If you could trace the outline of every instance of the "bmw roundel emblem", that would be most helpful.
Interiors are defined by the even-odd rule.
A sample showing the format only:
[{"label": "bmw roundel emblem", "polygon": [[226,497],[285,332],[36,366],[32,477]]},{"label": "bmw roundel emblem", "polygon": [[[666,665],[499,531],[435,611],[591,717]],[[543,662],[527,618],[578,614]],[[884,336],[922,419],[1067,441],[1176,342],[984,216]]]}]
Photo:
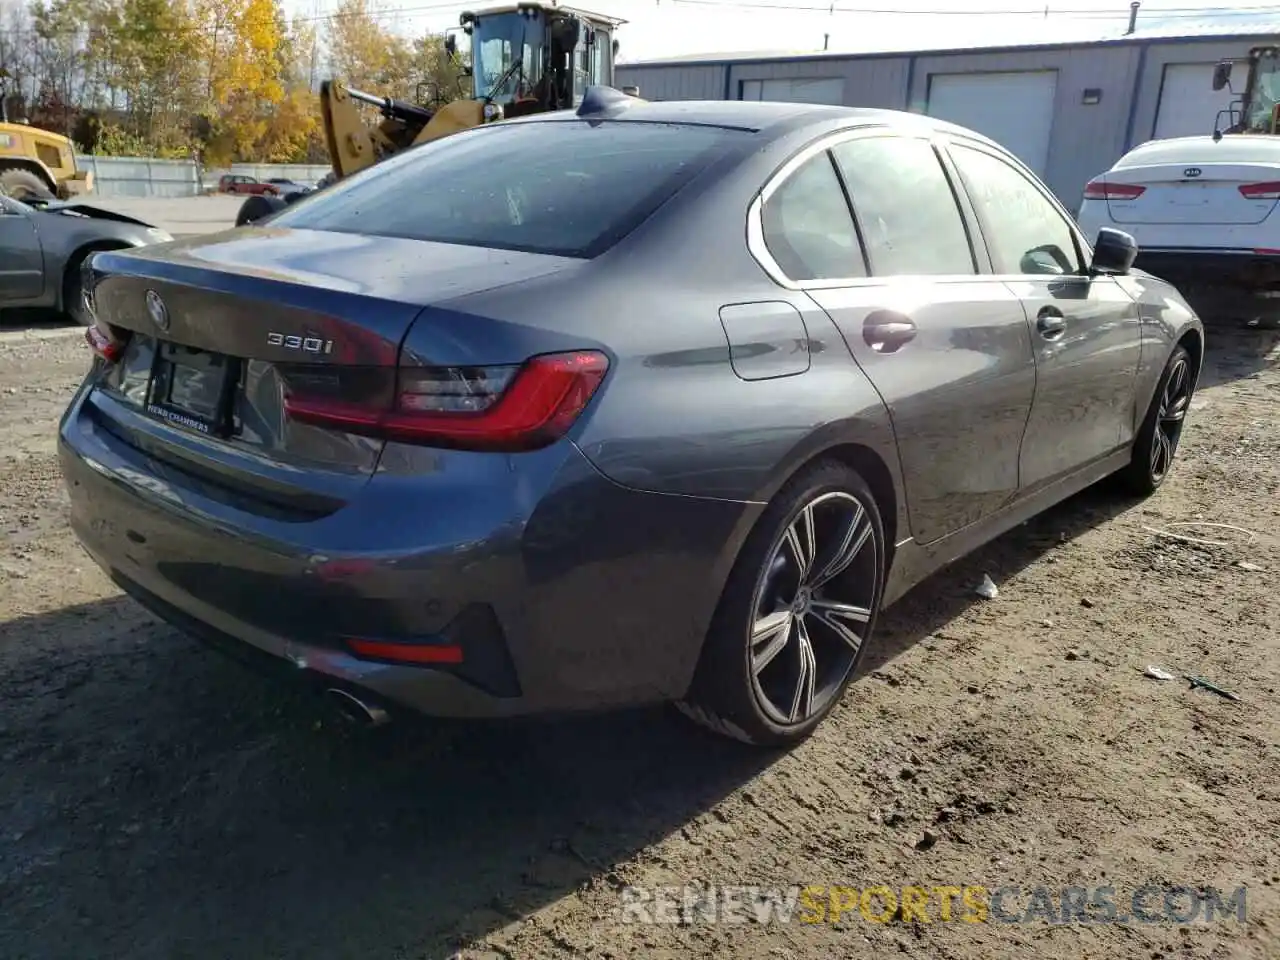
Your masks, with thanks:
[{"label": "bmw roundel emblem", "polygon": [[148,290],[145,295],[147,312],[153,323],[161,330],[168,330],[170,323],[169,312],[162,298],[153,290]]}]

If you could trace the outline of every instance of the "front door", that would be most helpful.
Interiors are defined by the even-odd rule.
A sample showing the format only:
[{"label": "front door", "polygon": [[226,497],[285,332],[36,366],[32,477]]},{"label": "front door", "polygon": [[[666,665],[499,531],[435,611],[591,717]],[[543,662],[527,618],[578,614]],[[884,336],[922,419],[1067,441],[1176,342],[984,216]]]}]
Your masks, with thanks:
[{"label": "front door", "polygon": [[947,151],[975,205],[995,271],[1023,303],[1037,362],[1035,396],[1022,449],[1020,466],[1022,491],[1031,492],[1133,442],[1135,430],[1135,392],[1141,344],[1139,306],[1112,277],[1088,275],[1080,237],[1058,204],[1020,170],[979,144],[953,139]]},{"label": "front door", "polygon": [[12,305],[16,302],[32,300],[40,296],[43,290],[43,266],[42,253],[36,229],[29,214],[15,203],[0,197],[0,306]]}]

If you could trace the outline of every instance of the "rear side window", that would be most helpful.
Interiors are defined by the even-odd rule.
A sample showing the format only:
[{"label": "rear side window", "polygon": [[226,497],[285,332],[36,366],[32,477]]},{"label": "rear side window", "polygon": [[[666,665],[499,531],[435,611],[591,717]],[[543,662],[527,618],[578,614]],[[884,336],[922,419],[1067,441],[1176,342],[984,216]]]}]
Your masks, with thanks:
[{"label": "rear side window", "polygon": [[906,275],[971,275],[977,273],[968,237],[953,191],[933,148],[927,140],[901,137],[878,137],[848,141],[832,149],[850,194],[867,249],[872,275],[884,277]]},{"label": "rear side window", "polygon": [[789,176],[769,198],[763,209],[763,237],[770,254],[788,278],[795,281],[854,278],[865,276],[865,266],[851,213],[829,156],[824,152],[806,162]]},{"label": "rear side window", "polygon": [[595,257],[622,238],[723,152],[749,140],[748,132],[705,126],[632,122],[550,121],[490,126],[456,134],[405,152],[334,186],[275,217],[272,224],[288,227],[452,243],[575,257]]}]

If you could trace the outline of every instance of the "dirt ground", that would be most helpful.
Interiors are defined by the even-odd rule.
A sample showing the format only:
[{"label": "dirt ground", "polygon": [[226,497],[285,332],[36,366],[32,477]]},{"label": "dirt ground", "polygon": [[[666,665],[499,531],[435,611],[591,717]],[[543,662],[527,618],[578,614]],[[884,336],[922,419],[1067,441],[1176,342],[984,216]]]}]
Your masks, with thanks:
[{"label": "dirt ground", "polygon": [[[867,671],[812,740],[790,754],[760,754],[703,735],[662,709],[600,718],[500,725],[395,724],[370,739],[340,728],[316,705],[177,634],[125,599],[83,555],[68,529],[54,446],[55,422],[87,362],[79,341],[0,333],[0,956],[8,958],[309,958],[578,957],[889,958],[1275,958],[1280,956],[1280,434],[1280,337],[1262,331],[1212,329],[1208,363],[1172,481],[1145,504],[1094,490],[1027,524],[917,589],[887,614]],[[1120,904],[1141,885],[1247,888],[1247,918],[1192,923],[976,923],[864,918],[856,909],[839,923],[629,923],[619,911],[623,889],[692,883],[923,886],[1114,887]],[[1235,702],[1185,683],[1183,674],[1203,675],[1241,698]],[[1000,586],[993,601],[973,594],[984,573]],[[1165,683],[1142,675],[1149,663],[1179,676]],[[1026,896],[1006,902],[1005,914],[1026,908]]]}]

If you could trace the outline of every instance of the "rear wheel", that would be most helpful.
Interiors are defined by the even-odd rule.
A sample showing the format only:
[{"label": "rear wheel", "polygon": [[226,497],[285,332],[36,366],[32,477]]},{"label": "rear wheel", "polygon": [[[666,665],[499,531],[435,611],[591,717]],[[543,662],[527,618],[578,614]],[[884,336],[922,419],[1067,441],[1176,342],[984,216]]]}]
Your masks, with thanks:
[{"label": "rear wheel", "polygon": [[1130,491],[1140,496],[1147,496],[1155,492],[1163,483],[1171,470],[1193,394],[1195,373],[1189,352],[1180,345],[1175,347],[1162,374],[1134,444],[1130,464],[1120,472],[1120,479]]},{"label": "rear wheel", "polygon": [[840,462],[826,460],[804,470],[781,491],[762,516],[731,573],[708,636],[690,694],[678,707],[689,717],[720,734],[758,745],[790,745],[807,737],[839,701],[865,651],[876,617],[883,588],[885,552],[883,527],[876,501],[860,475]]},{"label": "rear wheel", "polygon": [[0,186],[5,194],[14,199],[24,202],[35,200],[51,201],[57,198],[40,177],[28,170],[19,168],[0,169]]}]

